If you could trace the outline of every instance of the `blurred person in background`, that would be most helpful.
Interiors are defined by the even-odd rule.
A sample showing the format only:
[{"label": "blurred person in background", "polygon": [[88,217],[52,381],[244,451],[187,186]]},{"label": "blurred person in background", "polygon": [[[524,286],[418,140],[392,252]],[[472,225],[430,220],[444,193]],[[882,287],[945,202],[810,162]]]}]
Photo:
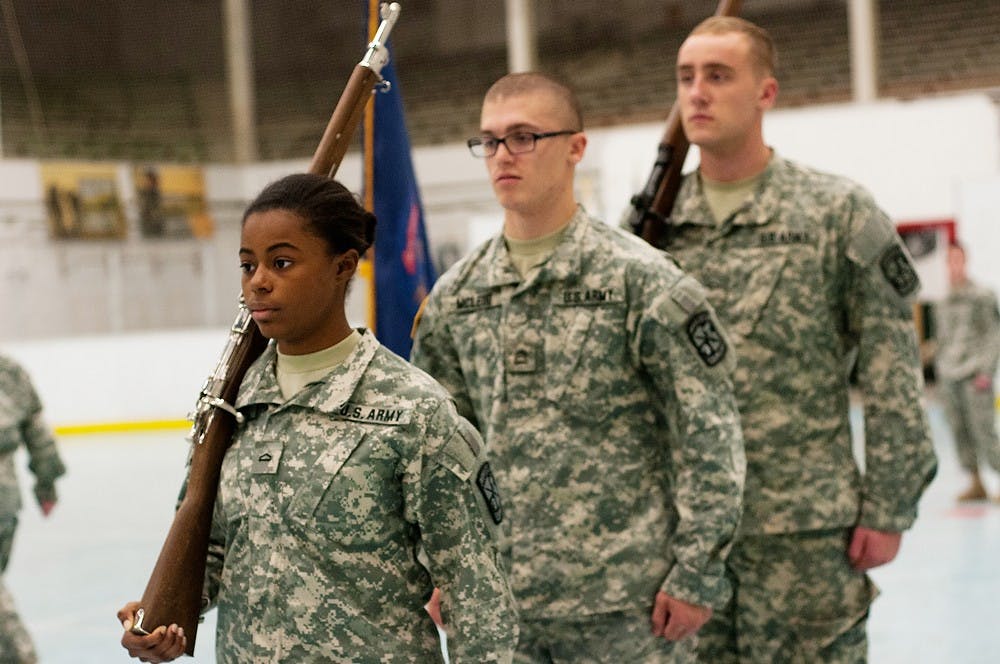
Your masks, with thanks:
[{"label": "blurred person in background", "polygon": [[955,243],[948,247],[947,261],[950,288],[946,298],[933,307],[936,339],[935,368],[939,396],[952,432],[960,465],[970,478],[970,485],[957,497],[960,502],[985,500],[989,496],[980,475],[980,464],[985,464],[1000,473],[1000,440],[997,435],[994,378],[1000,357],[1000,313],[996,294],[988,288],[971,280],[967,274],[965,248]]},{"label": "blurred person in background", "polygon": [[[28,466],[35,478],[33,493],[44,516],[48,516],[57,504],[56,479],[65,474],[65,467],[60,458],[56,443],[42,416],[43,407],[27,373],[17,362],[0,354],[0,574],[4,573],[9,562],[22,501],[15,465],[15,454],[22,445],[28,453]],[[29,635],[17,613],[12,598],[0,575],[0,662],[7,664],[29,664],[37,662],[37,656]]]}]

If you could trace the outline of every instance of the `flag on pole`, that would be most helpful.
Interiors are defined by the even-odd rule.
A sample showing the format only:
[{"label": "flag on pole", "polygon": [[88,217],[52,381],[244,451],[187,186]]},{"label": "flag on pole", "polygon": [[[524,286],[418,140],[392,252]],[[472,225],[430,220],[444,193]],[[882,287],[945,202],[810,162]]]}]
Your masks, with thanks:
[{"label": "flag on pole", "polygon": [[[430,290],[436,278],[423,221],[423,209],[412,165],[410,143],[405,123],[399,83],[391,60],[382,70],[382,77],[391,85],[387,91],[377,91],[373,97],[374,112],[372,121],[365,123],[366,201],[370,201],[377,221],[374,249],[374,284],[375,334],[382,344],[404,358],[408,358],[412,343],[410,334],[414,317],[423,299]],[[377,8],[371,10],[377,16]]]}]

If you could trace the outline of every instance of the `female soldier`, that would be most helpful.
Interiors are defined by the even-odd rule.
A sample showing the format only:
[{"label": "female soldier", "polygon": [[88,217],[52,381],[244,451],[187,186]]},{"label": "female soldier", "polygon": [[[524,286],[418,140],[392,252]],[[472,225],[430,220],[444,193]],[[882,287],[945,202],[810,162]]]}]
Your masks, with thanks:
[{"label": "female soldier", "polygon": [[[509,661],[516,638],[516,622],[507,583],[499,567],[494,530],[504,516],[480,438],[436,382],[381,346],[370,331],[350,328],[345,311],[346,291],[360,259],[373,240],[375,220],[342,185],[320,175],[290,175],[268,186],[248,207],[242,222],[240,257],[243,296],[260,331],[273,342],[248,370],[235,405],[245,418],[224,458],[204,588],[206,607],[218,606],[217,655],[219,662],[282,661],[338,662],[441,661],[436,627],[423,609],[435,585],[441,588],[452,662]],[[139,603],[131,602],[117,613],[126,630],[121,642],[133,657],[152,662],[169,661],[184,652],[185,636],[176,625],[160,626],[146,637],[129,633]]]}]

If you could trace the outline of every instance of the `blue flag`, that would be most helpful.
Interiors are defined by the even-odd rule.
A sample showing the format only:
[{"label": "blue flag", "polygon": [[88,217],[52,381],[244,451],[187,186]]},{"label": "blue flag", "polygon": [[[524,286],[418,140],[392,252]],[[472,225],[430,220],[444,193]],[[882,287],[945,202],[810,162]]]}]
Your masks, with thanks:
[{"label": "blue flag", "polygon": [[381,343],[400,356],[408,359],[412,343],[410,335],[414,317],[423,299],[429,292],[436,278],[435,271],[430,258],[423,220],[423,210],[413,170],[408,135],[405,124],[398,80],[391,62],[382,69],[381,76],[392,84],[388,92],[376,92],[373,100],[375,104],[373,138],[374,180],[373,185],[374,214],[377,218],[375,244],[375,333]]}]

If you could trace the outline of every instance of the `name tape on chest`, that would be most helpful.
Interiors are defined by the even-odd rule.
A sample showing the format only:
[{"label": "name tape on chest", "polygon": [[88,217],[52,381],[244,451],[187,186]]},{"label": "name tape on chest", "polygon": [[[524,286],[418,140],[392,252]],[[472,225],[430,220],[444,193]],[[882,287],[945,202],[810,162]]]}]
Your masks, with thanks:
[{"label": "name tape on chest", "polygon": [[411,409],[380,406],[373,406],[348,402],[337,411],[337,415],[342,419],[355,422],[384,425],[404,425],[410,423],[412,415]]},{"label": "name tape on chest", "polygon": [[799,230],[783,230],[779,231],[763,231],[759,232],[756,239],[759,247],[801,244],[816,244],[817,239],[815,233],[809,231]]},{"label": "name tape on chest", "polygon": [[558,294],[555,303],[558,305],[583,305],[596,306],[621,301],[622,299],[616,290],[612,288],[592,288],[590,289],[567,289]]},{"label": "name tape on chest", "polygon": [[467,313],[497,306],[500,302],[495,302],[495,294],[491,292],[456,296],[453,301],[453,308],[456,313]]}]

